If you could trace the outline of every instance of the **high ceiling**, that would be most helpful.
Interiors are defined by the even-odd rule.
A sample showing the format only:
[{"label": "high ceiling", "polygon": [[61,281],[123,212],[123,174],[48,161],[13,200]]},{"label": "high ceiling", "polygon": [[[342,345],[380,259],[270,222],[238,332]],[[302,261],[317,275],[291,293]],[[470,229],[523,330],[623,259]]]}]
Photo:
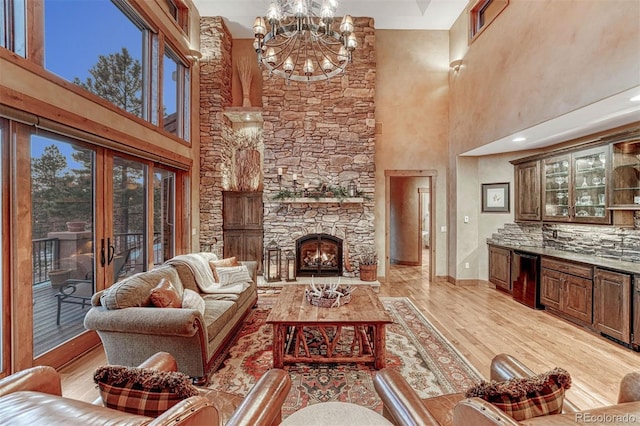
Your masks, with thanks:
[{"label": "high ceiling", "polygon": [[[630,98],[640,96],[640,85],[532,127],[510,135],[506,135],[500,139],[464,154],[474,156],[541,148],[607,129],[635,122],[640,120],[640,101],[631,102]],[[375,18],[375,29],[422,30],[449,30],[466,6],[469,0],[339,0],[338,15],[366,16]],[[265,15],[269,5],[274,0],[193,0],[201,16],[222,16],[234,38],[244,39],[253,38],[252,25],[256,16]],[[526,143],[513,141],[514,137],[526,137]]]},{"label": "high ceiling", "polygon": [[[468,2],[467,0],[339,0],[338,15],[366,16],[375,18],[375,29],[411,29],[434,30],[449,30],[454,22],[462,12]],[[256,16],[265,15],[272,0],[193,0],[201,16],[222,16],[234,38],[253,38],[252,25]]]}]

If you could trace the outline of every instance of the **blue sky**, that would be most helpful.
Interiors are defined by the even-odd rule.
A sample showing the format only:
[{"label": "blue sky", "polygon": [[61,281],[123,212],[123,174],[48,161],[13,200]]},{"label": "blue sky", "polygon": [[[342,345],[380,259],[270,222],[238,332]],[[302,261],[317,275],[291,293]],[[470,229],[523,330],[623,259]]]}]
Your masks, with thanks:
[{"label": "blue sky", "polygon": [[140,60],[142,56],[142,37],[139,29],[109,0],[45,0],[44,4],[45,14],[45,68],[71,81],[78,76],[83,82],[89,74],[88,70],[96,63],[99,55],[106,55],[121,51],[122,47],[127,47],[131,55]]}]

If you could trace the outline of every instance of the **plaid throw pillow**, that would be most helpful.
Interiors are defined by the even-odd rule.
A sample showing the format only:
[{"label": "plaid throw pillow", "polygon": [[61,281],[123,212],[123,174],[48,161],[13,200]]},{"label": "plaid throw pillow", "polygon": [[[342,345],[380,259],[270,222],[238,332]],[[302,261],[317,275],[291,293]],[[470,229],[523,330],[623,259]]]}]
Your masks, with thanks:
[{"label": "plaid throw pillow", "polygon": [[105,366],[98,369],[94,375],[94,380],[98,385],[101,397],[106,407],[134,414],[155,418],[182,400],[191,396],[198,395],[198,391],[191,383],[189,377],[182,373],[176,372],[166,372],[153,369],[147,369],[119,366]]},{"label": "plaid throw pillow", "polygon": [[571,380],[569,373],[561,368],[556,368],[549,372],[528,378],[518,378],[503,382],[483,382],[469,389],[466,393],[465,397],[479,397],[491,403],[516,420],[520,421],[544,415],[561,413],[564,397],[564,391],[570,388]]}]

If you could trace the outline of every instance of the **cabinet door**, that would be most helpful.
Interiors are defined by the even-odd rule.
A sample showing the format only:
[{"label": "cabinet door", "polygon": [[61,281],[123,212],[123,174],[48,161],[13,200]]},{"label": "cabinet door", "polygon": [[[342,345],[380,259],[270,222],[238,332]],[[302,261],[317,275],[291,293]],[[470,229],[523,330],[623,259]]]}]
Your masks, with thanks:
[{"label": "cabinet door", "polygon": [[592,280],[566,274],[564,274],[562,278],[564,286],[564,291],[561,298],[562,302],[562,306],[561,310],[572,317],[586,324],[592,325],[593,297],[593,282]]},{"label": "cabinet door", "polygon": [[634,140],[616,143],[612,145],[612,152],[611,183],[612,189],[609,203],[611,207],[619,208],[640,209],[640,140]]},{"label": "cabinet door", "polygon": [[515,165],[515,220],[541,220],[540,207],[540,161],[534,161],[526,163]]},{"label": "cabinet door", "polygon": [[633,289],[633,334],[632,332],[633,339],[632,343],[637,347],[640,346],[640,275],[634,275]]},{"label": "cabinet door", "polygon": [[572,214],[572,190],[571,159],[570,155],[562,155],[543,160],[543,169],[544,173],[542,194],[543,206],[542,219],[554,221],[570,221]]},{"label": "cabinet door", "polygon": [[489,249],[489,281],[495,284],[497,288],[511,293],[511,273],[510,275],[511,267],[510,263],[511,261],[511,251],[503,248],[490,246]]},{"label": "cabinet door", "polygon": [[223,227],[225,230],[234,229],[243,229],[245,221],[245,198],[243,193],[235,192],[223,192]]},{"label": "cabinet door", "polygon": [[573,205],[572,214],[573,221],[584,223],[593,223],[606,224],[610,223],[610,214],[606,209],[606,166],[608,154],[608,146],[601,146],[595,148],[579,151],[572,155],[573,177],[573,196],[571,200]]},{"label": "cabinet door", "polygon": [[562,283],[563,274],[554,270],[542,268],[541,277],[540,302],[546,307],[554,308],[561,311],[563,281]]},{"label": "cabinet door", "polygon": [[628,274],[624,274],[605,270],[596,269],[594,285],[594,315],[593,324],[596,329],[602,333],[617,339],[626,343],[630,343],[631,303],[631,278]]}]

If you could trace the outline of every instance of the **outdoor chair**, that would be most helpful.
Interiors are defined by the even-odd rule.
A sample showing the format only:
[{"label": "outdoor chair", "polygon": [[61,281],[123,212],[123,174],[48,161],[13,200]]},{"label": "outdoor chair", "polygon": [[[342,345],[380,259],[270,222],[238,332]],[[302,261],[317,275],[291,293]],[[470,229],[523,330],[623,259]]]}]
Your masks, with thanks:
[{"label": "outdoor chair", "polygon": [[[91,306],[92,291],[87,294],[83,294],[82,286],[87,286],[90,290],[93,283],[93,255],[78,255],[88,258],[88,261],[91,266],[91,272],[87,273],[83,279],[72,278],[65,280],[63,284],[59,286],[58,291],[55,295],[57,299],[57,309],[56,324],[60,326],[60,320],[62,303],[81,305],[82,309]],[[129,260],[131,252],[134,248],[129,248],[114,256],[113,260],[114,282],[117,282],[120,277],[126,273],[125,267]],[[88,262],[78,262],[79,265]]]}]

